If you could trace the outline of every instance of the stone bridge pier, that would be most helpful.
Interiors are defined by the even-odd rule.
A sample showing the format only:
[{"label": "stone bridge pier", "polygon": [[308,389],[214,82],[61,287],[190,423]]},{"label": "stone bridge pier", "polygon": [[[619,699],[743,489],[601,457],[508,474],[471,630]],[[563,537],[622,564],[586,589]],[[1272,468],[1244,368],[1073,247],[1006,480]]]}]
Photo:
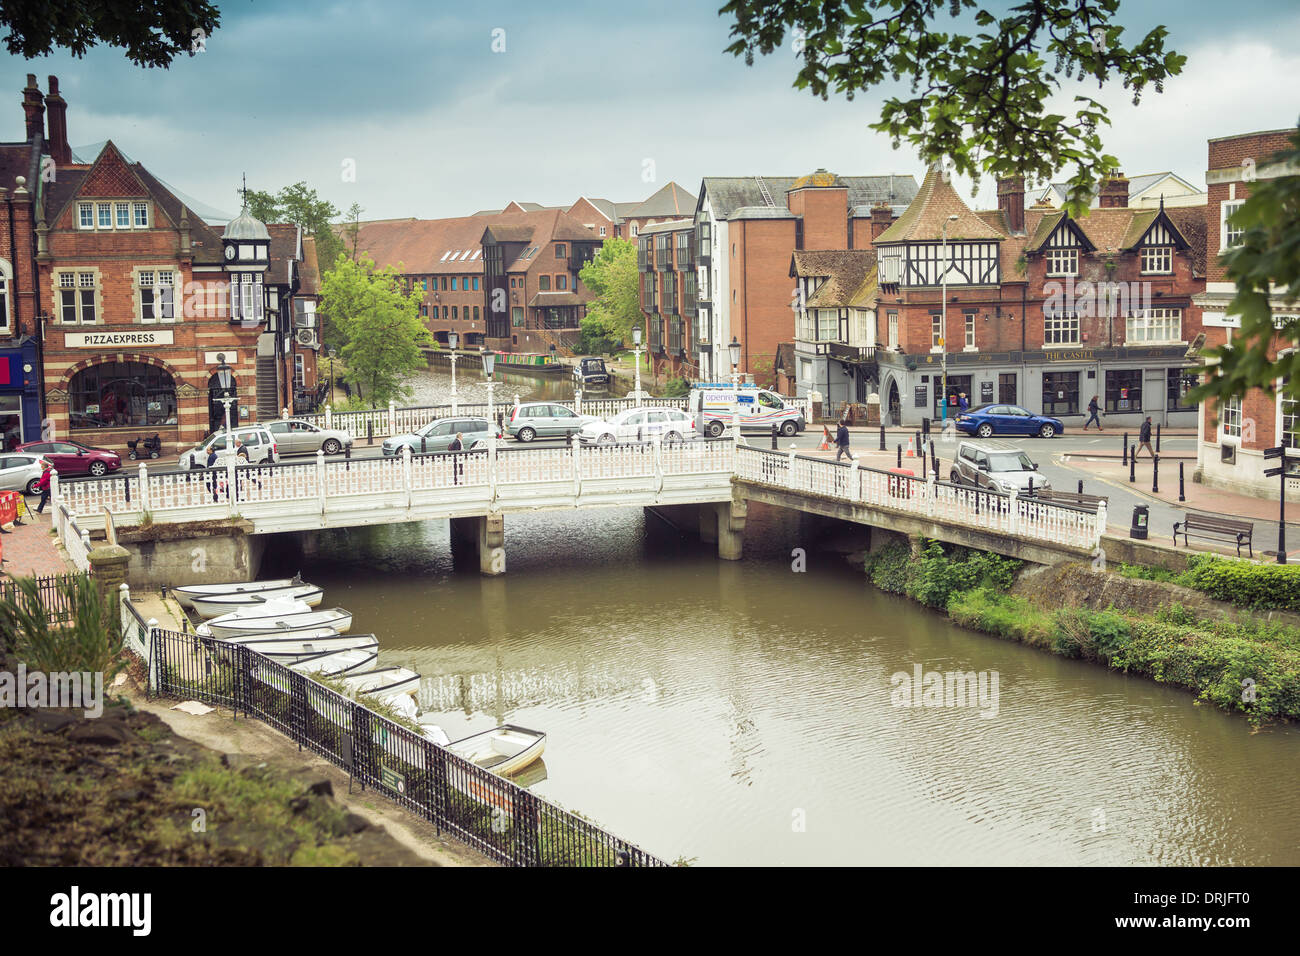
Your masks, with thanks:
[{"label": "stone bridge pier", "polygon": [[488,575],[500,575],[505,573],[506,567],[504,544],[504,516],[498,513],[488,515],[454,518],[449,519],[451,544],[454,555],[476,556],[481,573]]},{"label": "stone bridge pier", "polygon": [[657,506],[653,510],[683,533],[697,533],[703,543],[717,543],[718,557],[725,560],[740,560],[743,556],[743,540],[747,514],[747,502],[742,498],[735,498],[729,501],[688,505]]}]

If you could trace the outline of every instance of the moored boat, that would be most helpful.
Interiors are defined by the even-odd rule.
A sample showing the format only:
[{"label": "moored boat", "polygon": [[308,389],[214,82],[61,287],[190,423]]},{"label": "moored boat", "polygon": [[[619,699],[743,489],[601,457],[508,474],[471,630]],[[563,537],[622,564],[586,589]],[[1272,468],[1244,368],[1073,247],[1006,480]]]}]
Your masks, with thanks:
[{"label": "moored boat", "polygon": [[352,614],[343,608],[311,609],[304,606],[304,610],[285,613],[270,612],[260,616],[253,616],[253,608],[209,620],[196,628],[196,633],[205,636],[209,635],[224,639],[244,635],[273,636],[325,628],[331,628],[340,633],[349,631],[352,621]]},{"label": "moored boat", "polygon": [[[304,674],[318,674],[324,676],[331,676],[367,670],[377,658],[377,648],[356,646],[345,650],[329,650],[303,657],[289,666],[291,670]],[[354,637],[368,637],[371,635],[350,635]]]},{"label": "moored boat", "polygon": [[505,724],[446,744],[446,749],[481,768],[502,776],[508,776],[521,770],[542,756],[545,749],[546,733],[509,724]]},{"label": "moored boat", "polygon": [[387,700],[405,695],[414,695],[418,690],[421,675],[407,668],[398,666],[391,666],[360,673],[349,674],[342,677],[342,682],[349,696],[360,698],[370,697],[379,700]]},{"label": "moored boat", "polygon": [[286,589],[267,592],[253,592],[229,595],[196,595],[191,597],[190,607],[203,618],[219,617],[238,610],[263,607],[274,601],[287,600],[301,602],[310,608],[318,606],[323,598],[323,588],[308,584],[299,584]]},{"label": "moored boat", "polygon": [[231,645],[242,645],[259,654],[282,663],[293,664],[320,655],[349,651],[366,651],[377,655],[378,643],[375,634],[339,634],[328,627],[319,629],[266,636],[258,635],[242,635],[222,642]]},{"label": "moored boat", "polygon": [[269,594],[273,592],[286,590],[303,584],[301,577],[296,575],[290,579],[276,579],[261,581],[192,585],[170,588],[168,593],[174,596],[181,606],[188,609],[192,607],[192,599],[197,596],[211,596],[249,594]]}]

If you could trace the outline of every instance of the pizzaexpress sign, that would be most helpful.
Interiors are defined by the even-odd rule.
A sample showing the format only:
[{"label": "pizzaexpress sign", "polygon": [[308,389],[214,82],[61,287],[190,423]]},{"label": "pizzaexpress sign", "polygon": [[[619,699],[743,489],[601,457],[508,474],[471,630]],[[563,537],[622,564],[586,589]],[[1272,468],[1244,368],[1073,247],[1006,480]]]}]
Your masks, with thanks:
[{"label": "pizzaexpress sign", "polygon": [[174,340],[173,330],[140,330],[141,331],[103,332],[66,332],[64,338],[65,347],[72,348],[113,347],[148,347],[172,345]]}]

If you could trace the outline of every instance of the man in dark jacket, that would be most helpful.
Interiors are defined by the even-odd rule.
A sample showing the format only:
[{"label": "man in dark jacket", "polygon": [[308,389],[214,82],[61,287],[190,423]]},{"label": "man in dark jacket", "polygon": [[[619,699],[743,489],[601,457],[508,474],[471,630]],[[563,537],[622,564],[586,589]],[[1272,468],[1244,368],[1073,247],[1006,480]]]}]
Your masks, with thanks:
[{"label": "man in dark jacket", "polygon": [[1133,453],[1135,459],[1142,448],[1146,448],[1150,456],[1154,458],[1154,453],[1151,447],[1151,443],[1152,425],[1151,416],[1147,416],[1140,428],[1139,441],[1138,447]]},{"label": "man in dark jacket", "polygon": [[835,440],[837,447],[836,461],[838,462],[843,455],[851,461],[855,459],[849,450],[850,438],[846,420],[841,420],[838,425]]},{"label": "man in dark jacket", "polygon": [[1087,430],[1090,424],[1095,422],[1099,431],[1103,430],[1099,417],[1100,409],[1098,398],[1095,394],[1088,403],[1087,410],[1090,416],[1083,427],[1083,430]]}]

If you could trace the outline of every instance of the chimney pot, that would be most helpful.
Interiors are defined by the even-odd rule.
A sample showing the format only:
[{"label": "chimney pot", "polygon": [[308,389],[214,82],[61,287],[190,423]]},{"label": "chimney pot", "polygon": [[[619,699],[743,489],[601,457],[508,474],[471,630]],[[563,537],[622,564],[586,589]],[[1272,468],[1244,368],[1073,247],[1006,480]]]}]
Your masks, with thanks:
[{"label": "chimney pot", "polygon": [[1025,232],[1025,182],[1023,176],[1013,176],[998,179],[998,205],[1009,227],[1013,233],[1019,234]]},{"label": "chimney pot", "polygon": [[57,167],[71,164],[71,153],[67,135],[66,116],[67,104],[58,91],[58,80],[56,76],[49,76],[49,92],[45,100],[48,111],[48,124],[49,128],[48,143],[49,152]]},{"label": "chimney pot", "polygon": [[1129,181],[1122,173],[1118,173],[1103,183],[1098,199],[1099,208],[1124,208],[1128,207],[1129,189]]}]

